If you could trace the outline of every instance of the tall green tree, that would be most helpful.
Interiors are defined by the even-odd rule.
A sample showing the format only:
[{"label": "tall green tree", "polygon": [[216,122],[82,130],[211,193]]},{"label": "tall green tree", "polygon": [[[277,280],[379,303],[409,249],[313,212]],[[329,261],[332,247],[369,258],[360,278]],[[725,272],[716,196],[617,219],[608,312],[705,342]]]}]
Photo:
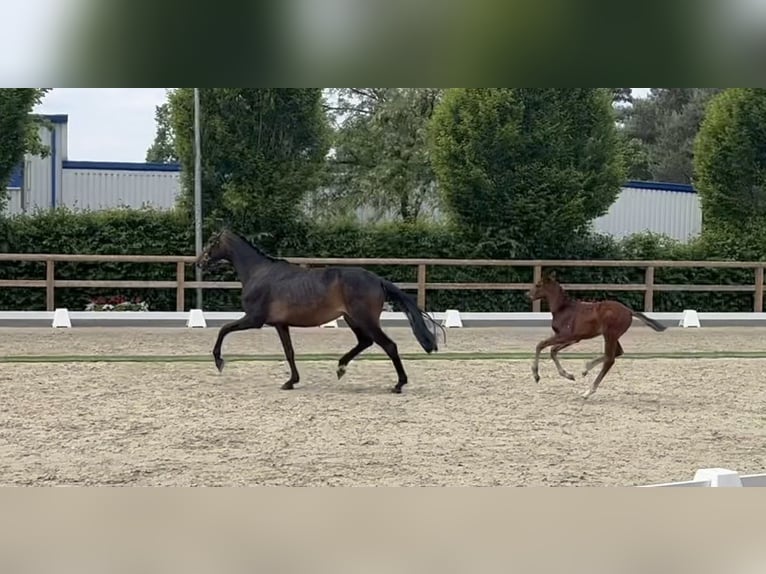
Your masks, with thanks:
[{"label": "tall green tree", "polygon": [[[329,132],[320,89],[240,88],[200,89],[202,165],[202,216],[208,221],[230,224],[248,233],[267,232],[277,239],[290,234],[301,217],[301,207],[306,193],[320,186],[329,144]],[[169,94],[168,104],[172,126],[176,135],[175,146],[182,165],[184,189],[180,204],[184,208],[193,211],[194,162],[193,137],[193,88],[178,88]]]},{"label": "tall green tree", "polygon": [[695,165],[695,182],[700,194],[704,226],[728,226],[741,229],[754,225],[762,228],[766,223],[766,88],[730,88],[712,101],[696,142]]},{"label": "tall green tree", "polygon": [[334,155],[330,162],[330,174],[329,187],[322,191],[327,211],[342,212],[361,207],[369,209],[373,218],[387,216],[406,222],[415,222],[434,209],[437,198],[434,173],[431,164],[428,143],[428,127],[435,108],[443,92],[441,88],[343,88],[330,90],[333,103],[331,107],[337,126],[333,141]]},{"label": "tall green tree", "polygon": [[0,209],[4,208],[7,198],[6,187],[12,172],[23,160],[26,153],[38,155],[47,155],[47,148],[41,144],[38,133],[41,119],[31,114],[35,106],[40,103],[49,89],[19,88],[0,89]]},{"label": "tall green tree", "polygon": [[721,92],[722,88],[652,88],[647,98],[634,99],[632,106],[624,108],[622,113],[623,127],[621,134],[622,144],[628,164],[628,177],[632,179],[645,179],[681,183],[691,183],[693,174],[694,142],[705,113],[707,104],[713,96]]},{"label": "tall green tree", "polygon": [[178,163],[179,159],[175,142],[175,132],[172,124],[169,104],[167,102],[155,107],[155,111],[156,133],[154,141],[147,151],[146,158],[146,162],[161,163]]},{"label": "tall green tree", "polygon": [[507,254],[509,246],[517,255],[536,256],[556,249],[584,231],[591,220],[605,213],[617,197],[623,177],[617,145],[615,122],[610,90],[594,88],[460,88],[449,90],[434,115],[432,146],[434,166],[447,208],[457,223],[484,241],[484,249]]}]

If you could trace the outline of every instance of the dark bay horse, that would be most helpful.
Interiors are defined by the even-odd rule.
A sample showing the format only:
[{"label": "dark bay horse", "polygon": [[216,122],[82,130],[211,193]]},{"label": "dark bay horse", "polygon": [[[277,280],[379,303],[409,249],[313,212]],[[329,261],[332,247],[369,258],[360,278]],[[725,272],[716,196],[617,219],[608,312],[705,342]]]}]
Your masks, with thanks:
[{"label": "dark bay horse", "polygon": [[293,389],[299,378],[289,327],[306,327],[319,326],[342,316],[357,338],[357,345],[339,359],[337,371],[338,380],[344,376],[348,363],[375,342],[384,350],[394,365],[399,380],[391,391],[399,394],[408,380],[396,344],[381,330],[380,317],[385,300],[397,303],[402,307],[417,340],[427,353],[437,352],[438,346],[435,327],[443,328],[417,306],[415,300],[392,283],[362,268],[348,267],[305,268],[282,259],[271,257],[243,237],[227,229],[214,235],[196,263],[202,270],[223,261],[229,261],[234,267],[242,284],[242,304],[246,316],[221,327],[213,351],[216,366],[221,372],[225,363],[220,354],[224,338],[229,333],[270,325],[276,328],[291,370],[290,379],[280,387],[286,390]]},{"label": "dark bay horse", "polygon": [[528,295],[531,300],[546,299],[552,315],[552,328],[555,334],[551,337],[540,342],[536,347],[536,353],[532,369],[535,381],[539,382],[540,377],[538,368],[541,351],[551,345],[550,355],[560,375],[572,381],[576,378],[562,367],[557,356],[560,351],[580,341],[603,335],[605,342],[604,355],[586,363],[582,376],[586,376],[596,365],[603,363],[602,369],[589,388],[582,396],[586,399],[593,394],[616,360],[623,352],[619,339],[631,326],[633,317],[637,317],[655,331],[664,331],[667,327],[639,312],[633,310],[618,301],[585,302],[570,298],[561,286],[552,275],[546,275],[531,288]]}]

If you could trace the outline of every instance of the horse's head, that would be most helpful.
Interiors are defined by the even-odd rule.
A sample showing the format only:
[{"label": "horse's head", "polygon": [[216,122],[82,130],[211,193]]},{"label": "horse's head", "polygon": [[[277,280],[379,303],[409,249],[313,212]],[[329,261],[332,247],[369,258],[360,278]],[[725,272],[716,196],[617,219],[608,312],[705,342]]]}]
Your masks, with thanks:
[{"label": "horse's head", "polygon": [[228,255],[228,251],[226,248],[224,239],[225,231],[219,231],[212,236],[198,258],[196,263],[197,267],[204,270],[213,268],[223,261],[227,259]]},{"label": "horse's head", "polygon": [[558,284],[555,274],[555,272],[551,272],[543,275],[541,279],[534,284],[528,293],[528,297],[533,301],[544,298],[552,289],[559,285]]}]

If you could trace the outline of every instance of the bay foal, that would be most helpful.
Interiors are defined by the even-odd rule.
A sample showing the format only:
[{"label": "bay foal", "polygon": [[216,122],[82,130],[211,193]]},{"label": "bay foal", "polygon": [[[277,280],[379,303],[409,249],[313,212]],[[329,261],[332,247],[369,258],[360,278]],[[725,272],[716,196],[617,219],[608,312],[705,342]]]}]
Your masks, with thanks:
[{"label": "bay foal", "polygon": [[564,369],[558,360],[558,352],[580,341],[603,335],[605,343],[603,355],[586,363],[582,376],[586,376],[590,370],[599,364],[603,363],[602,369],[590,386],[581,396],[586,399],[596,392],[599,385],[618,357],[624,352],[618,339],[631,327],[633,317],[637,317],[655,331],[664,331],[666,327],[640,312],[633,310],[618,301],[583,302],[569,297],[562,287],[552,275],[546,275],[532,287],[528,295],[533,300],[546,299],[552,315],[552,327],[554,335],[538,343],[532,370],[535,382],[539,382],[539,360],[542,350],[551,345],[550,354],[560,376],[574,381],[575,377]]},{"label": "bay foal", "polygon": [[299,378],[289,326],[306,327],[319,326],[342,316],[357,338],[357,345],[339,359],[337,371],[338,380],[343,376],[350,361],[374,343],[378,344],[390,358],[399,378],[391,392],[400,393],[408,380],[395,343],[381,330],[380,317],[385,299],[397,303],[408,319],[415,337],[426,352],[431,353],[438,350],[436,328],[442,327],[418,307],[415,300],[392,283],[365,269],[354,267],[305,268],[282,259],[270,256],[241,236],[228,229],[214,235],[197,261],[198,266],[203,269],[227,260],[234,266],[242,285],[242,304],[245,314],[242,318],[222,326],[213,349],[214,362],[219,371],[223,371],[224,363],[221,352],[223,341],[228,333],[250,329],[259,329],[264,325],[274,326],[281,341],[291,374],[281,388],[286,390],[293,389]]}]

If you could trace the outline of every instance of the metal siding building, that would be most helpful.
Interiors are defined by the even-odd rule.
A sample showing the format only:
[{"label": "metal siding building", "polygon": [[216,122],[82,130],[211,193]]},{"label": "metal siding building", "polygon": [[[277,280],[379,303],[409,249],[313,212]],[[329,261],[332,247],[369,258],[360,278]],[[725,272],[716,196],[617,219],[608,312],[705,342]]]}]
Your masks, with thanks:
[{"label": "metal siding building", "polygon": [[84,162],[64,162],[62,194],[60,204],[73,209],[100,210],[121,207],[138,208],[149,206],[158,209],[170,209],[174,207],[176,199],[180,191],[180,170],[177,166],[160,164]]},{"label": "metal siding building", "polygon": [[664,234],[681,241],[687,241],[700,234],[702,227],[701,209],[698,195],[692,186],[680,184],[630,181],[626,184],[608,213],[593,221],[593,227],[597,232],[621,238],[637,233],[649,231],[660,234]]},{"label": "metal siding building", "polygon": [[49,121],[50,127],[40,127],[41,142],[49,148],[50,154],[46,158],[28,155],[15,172],[9,190],[9,201],[4,213],[12,215],[61,206],[77,209],[97,210],[118,207],[138,208],[147,205],[160,209],[172,208],[180,191],[180,165],[115,162],[78,162],[68,161],[68,115],[47,115],[42,117]]}]

